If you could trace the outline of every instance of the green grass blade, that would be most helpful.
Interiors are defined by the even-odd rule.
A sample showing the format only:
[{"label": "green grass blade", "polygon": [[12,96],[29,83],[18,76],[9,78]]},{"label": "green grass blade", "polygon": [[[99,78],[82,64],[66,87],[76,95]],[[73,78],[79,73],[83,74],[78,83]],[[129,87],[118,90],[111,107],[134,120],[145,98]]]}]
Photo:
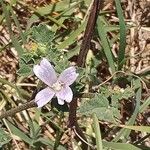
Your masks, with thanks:
[{"label": "green grass blade", "polygon": [[19,43],[17,38],[12,34],[11,36],[12,42],[13,45],[18,53],[19,56],[21,57],[24,52],[20,44]]},{"label": "green grass blade", "polygon": [[141,106],[139,112],[142,113],[150,104],[150,97],[148,97],[148,98]]},{"label": "green grass blade", "polygon": [[98,28],[97,26],[98,30],[98,32],[102,45],[102,46],[104,50],[104,52],[106,56],[109,66],[111,69],[112,74],[116,71],[115,67],[115,63],[113,59],[113,56],[111,50],[110,45],[107,38],[105,27],[102,21],[101,22],[102,17],[98,17],[97,24]]},{"label": "green grass blade", "polygon": [[1,14],[0,17],[0,24],[1,24],[4,18],[4,14]]},{"label": "green grass blade", "polygon": [[96,142],[97,150],[102,150],[103,149],[102,142],[101,133],[99,125],[98,119],[95,113],[92,114],[93,122],[93,126],[95,134],[96,140]]},{"label": "green grass blade", "polygon": [[25,6],[30,10],[35,12],[33,13],[35,13],[41,16],[50,20],[59,26],[66,29],[66,26],[60,22],[58,22],[60,21],[48,15],[43,15],[40,11],[39,13],[38,9],[36,9],[33,7],[32,7],[21,1],[18,1],[18,3],[24,6]]},{"label": "green grass blade", "polygon": [[[72,14],[73,14],[75,9],[76,9],[77,6],[78,8],[79,3],[83,2],[81,1],[77,2],[75,2],[64,9],[63,10],[63,11],[58,14],[55,18],[56,19],[61,23],[63,23],[67,18],[68,20],[68,16],[72,16]],[[55,24],[54,24],[51,29],[52,31],[56,32],[58,30],[59,26],[58,26]],[[56,10],[57,12],[57,9]]]},{"label": "green grass blade", "polygon": [[[138,82],[135,84],[139,85],[139,87],[136,92],[136,99],[135,97],[136,101],[136,106],[132,116],[127,123],[127,125],[133,125],[134,123],[138,113],[139,113],[140,106],[141,94],[142,89],[141,84],[139,79],[135,80]],[[122,137],[123,137],[127,139],[131,131],[131,130],[123,128],[124,129],[121,129],[119,133],[117,135],[113,140],[115,142],[116,142]]]},{"label": "green grass blade", "polygon": [[108,148],[110,148],[114,150],[141,150],[141,149],[131,144],[127,143],[119,143],[111,142],[103,141],[103,145]]},{"label": "green grass blade", "polygon": [[125,61],[125,54],[126,40],[126,27],[124,19],[123,12],[121,6],[121,1],[119,0],[115,0],[116,7],[119,20],[120,32],[120,40],[119,44],[120,43],[119,47],[118,62],[118,70],[122,70],[121,69]]},{"label": "green grass blade", "polygon": [[22,40],[22,41],[25,45],[26,42],[26,39],[24,35],[20,26],[20,24],[16,16],[13,11],[12,7],[10,7],[10,11],[12,15],[12,17],[17,27],[20,34],[20,36]]},{"label": "green grass blade", "polygon": [[148,126],[131,126],[121,125],[121,127],[132,130],[144,132],[150,133],[150,127]]},{"label": "green grass blade", "polygon": [[19,56],[22,56],[23,52],[23,50],[21,46],[18,41],[18,39],[14,36],[12,31],[11,28],[11,23],[10,19],[11,21],[10,14],[10,10],[8,8],[10,7],[6,7],[6,5],[2,2],[4,1],[0,1],[2,5],[2,10],[3,10],[6,21],[6,22],[9,32],[12,42],[13,45],[18,53]]},{"label": "green grass blade", "polygon": [[68,38],[69,39],[67,39],[61,43],[61,44],[56,47],[59,49],[63,49],[70,45],[74,42],[75,42],[76,39],[79,34],[83,31],[84,31],[85,27],[87,22],[83,22],[80,26],[80,27],[76,29],[76,30],[71,33],[70,34]]},{"label": "green grass blade", "polygon": [[26,31],[28,31],[31,27],[33,24],[34,23],[39,21],[39,17],[37,15],[33,14],[28,20],[27,22]]},{"label": "green grass blade", "polygon": [[1,149],[3,145],[7,144],[11,141],[11,137],[6,133],[5,132],[5,131],[1,126],[0,131],[0,147]]},{"label": "green grass blade", "polygon": [[[43,138],[40,137],[38,140],[39,142],[44,144],[45,146],[46,144],[49,149],[54,149],[54,142],[53,141],[49,139]],[[60,144],[58,148],[57,146],[57,150],[66,150],[66,148],[61,145]]]},{"label": "green grass blade", "polygon": [[8,125],[10,129],[13,134],[18,136],[19,137],[24,141],[29,144],[32,145],[32,139],[27,136],[24,132],[20,130],[10,122],[8,121],[5,122],[8,124]]},{"label": "green grass blade", "polygon": [[75,55],[77,55],[78,54],[80,50],[80,46],[78,44],[76,47],[68,51],[66,55],[67,59],[69,59]]},{"label": "green grass blade", "polygon": [[[77,6],[78,8],[78,5],[82,2],[84,1],[82,0],[80,0],[80,1],[72,3],[71,5],[70,3],[70,6],[64,9],[64,11],[59,14],[56,18],[63,16],[64,18],[64,15],[68,14],[68,12],[69,12],[73,9],[74,10]],[[57,10],[56,9],[56,11],[57,11]]]}]

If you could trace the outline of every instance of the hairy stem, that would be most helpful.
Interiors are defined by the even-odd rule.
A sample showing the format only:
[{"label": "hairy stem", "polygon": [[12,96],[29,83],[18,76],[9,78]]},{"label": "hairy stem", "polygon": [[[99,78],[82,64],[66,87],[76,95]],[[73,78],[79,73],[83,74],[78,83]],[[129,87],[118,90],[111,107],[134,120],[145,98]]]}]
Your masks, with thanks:
[{"label": "hairy stem", "polygon": [[2,112],[0,115],[0,120],[9,116],[14,116],[15,114],[24,110],[26,110],[33,107],[37,107],[37,105],[34,101],[34,100],[31,101],[26,103],[15,108],[5,112]]},{"label": "hairy stem", "polygon": [[[81,46],[77,62],[77,66],[79,67],[83,67],[85,65],[85,61],[88,51],[90,47],[90,43],[93,36],[93,34],[96,23],[97,18],[99,13],[100,7],[100,0],[95,0],[91,1],[93,2],[89,16],[87,24],[84,35]],[[88,140],[86,138],[82,131],[77,122],[76,112],[77,108],[77,98],[73,98],[75,99],[70,103],[69,120],[69,126],[73,131],[74,127],[80,137],[86,141]],[[88,145],[86,143],[82,142],[82,149],[88,149]],[[78,138],[77,135],[76,138]]]}]

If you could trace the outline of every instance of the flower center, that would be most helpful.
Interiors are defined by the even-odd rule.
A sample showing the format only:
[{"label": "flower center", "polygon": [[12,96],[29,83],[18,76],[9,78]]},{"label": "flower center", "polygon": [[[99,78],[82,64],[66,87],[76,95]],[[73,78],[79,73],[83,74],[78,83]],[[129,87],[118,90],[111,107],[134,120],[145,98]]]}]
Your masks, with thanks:
[{"label": "flower center", "polygon": [[57,81],[52,85],[52,89],[55,91],[60,91],[62,89],[63,85],[61,82]]}]

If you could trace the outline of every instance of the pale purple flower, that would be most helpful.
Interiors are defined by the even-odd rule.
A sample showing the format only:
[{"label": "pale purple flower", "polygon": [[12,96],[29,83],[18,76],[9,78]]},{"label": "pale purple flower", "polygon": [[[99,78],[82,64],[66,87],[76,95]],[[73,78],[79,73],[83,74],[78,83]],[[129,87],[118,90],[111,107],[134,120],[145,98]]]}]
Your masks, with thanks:
[{"label": "pale purple flower", "polygon": [[54,96],[56,96],[58,100],[58,104],[63,105],[65,101],[69,103],[72,101],[73,97],[73,93],[70,87],[69,87],[76,79],[78,75],[78,73],[76,73],[76,69],[73,66],[66,69],[61,73],[59,77],[57,77],[57,75],[53,67],[50,63],[46,58],[43,58],[39,65],[35,65],[33,69],[34,74],[47,85],[49,86],[37,93],[37,94],[35,97],[35,102],[37,103],[38,107],[41,107],[48,103]]}]

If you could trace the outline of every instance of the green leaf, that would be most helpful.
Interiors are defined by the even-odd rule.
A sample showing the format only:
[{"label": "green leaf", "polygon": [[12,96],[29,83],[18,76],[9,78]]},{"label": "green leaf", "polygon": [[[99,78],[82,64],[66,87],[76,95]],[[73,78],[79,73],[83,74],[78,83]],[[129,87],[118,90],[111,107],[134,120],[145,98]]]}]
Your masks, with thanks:
[{"label": "green leaf", "polygon": [[7,135],[1,127],[0,130],[0,147],[1,147],[5,144],[10,143],[8,142],[12,139],[11,138],[8,134]]},{"label": "green leaf", "polygon": [[38,7],[36,11],[37,12],[42,16],[50,14],[53,8],[53,6],[51,5],[47,5],[43,7]]},{"label": "green leaf", "polygon": [[17,74],[19,74],[21,76],[25,76],[25,77],[30,75],[32,72],[32,68],[25,64],[23,64],[22,66],[21,64],[19,71],[18,69]]},{"label": "green leaf", "polygon": [[52,41],[54,37],[54,33],[45,25],[40,24],[39,26],[36,26],[32,28],[32,38],[38,43],[45,44],[46,46],[46,44],[51,42]]},{"label": "green leaf", "polygon": [[31,62],[31,60],[33,56],[33,54],[31,53],[26,53],[22,55],[21,59],[26,63],[28,63],[30,60]]},{"label": "green leaf", "polygon": [[109,102],[107,98],[104,95],[100,94],[96,94],[94,98],[93,98],[88,101],[87,101],[81,105],[79,109],[79,113],[84,114],[82,115],[86,115],[88,116],[94,113],[97,115],[98,119],[107,121],[111,122],[116,123],[115,117],[116,118],[120,118],[120,114],[117,108],[116,108],[109,106]]},{"label": "green leaf", "polygon": [[111,95],[110,94],[112,102],[112,106],[118,107],[116,106],[119,105],[119,100],[126,99],[127,101],[130,97],[134,96],[135,92],[134,94],[134,89],[128,86],[128,87],[124,89],[120,89],[120,87],[118,90],[114,90],[110,91]]}]

